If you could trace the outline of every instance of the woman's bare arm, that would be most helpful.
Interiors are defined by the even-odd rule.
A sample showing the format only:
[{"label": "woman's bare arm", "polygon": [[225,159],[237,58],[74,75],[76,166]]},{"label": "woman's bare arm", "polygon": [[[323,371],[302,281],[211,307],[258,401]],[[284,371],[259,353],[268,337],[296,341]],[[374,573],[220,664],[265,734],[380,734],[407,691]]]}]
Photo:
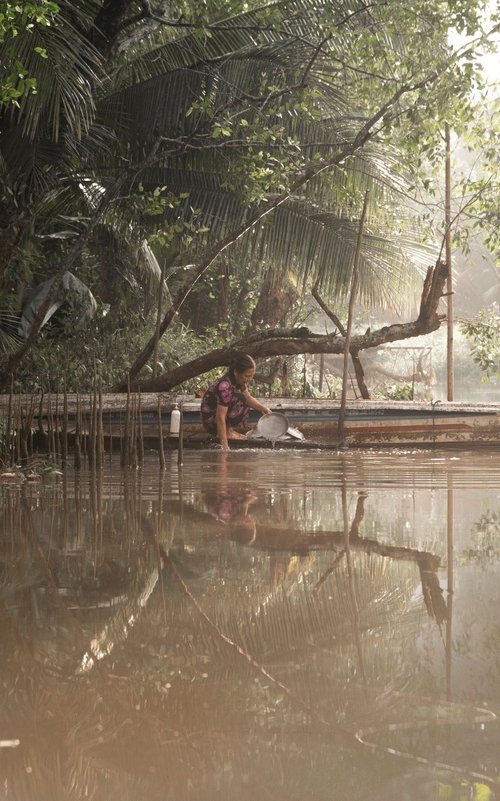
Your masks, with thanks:
[{"label": "woman's bare arm", "polygon": [[248,390],[243,393],[246,403],[250,408],[254,409],[262,414],[267,415],[272,413],[270,409],[266,406],[262,404],[256,399],[252,396]]},{"label": "woman's bare arm", "polygon": [[227,433],[227,422],[226,420],[227,416],[228,408],[219,404],[218,403],[216,411],[216,421],[218,438],[223,450],[229,450],[228,438]]}]

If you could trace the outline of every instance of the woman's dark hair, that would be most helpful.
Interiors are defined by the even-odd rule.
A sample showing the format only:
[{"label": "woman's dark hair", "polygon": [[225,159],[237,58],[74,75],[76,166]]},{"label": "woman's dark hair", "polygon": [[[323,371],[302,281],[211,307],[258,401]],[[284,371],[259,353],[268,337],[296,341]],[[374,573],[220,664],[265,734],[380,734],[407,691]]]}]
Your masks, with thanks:
[{"label": "woman's dark hair", "polygon": [[234,376],[234,372],[242,373],[250,369],[255,369],[256,365],[252,357],[247,354],[241,353],[237,353],[233,358],[229,366],[229,372]]}]

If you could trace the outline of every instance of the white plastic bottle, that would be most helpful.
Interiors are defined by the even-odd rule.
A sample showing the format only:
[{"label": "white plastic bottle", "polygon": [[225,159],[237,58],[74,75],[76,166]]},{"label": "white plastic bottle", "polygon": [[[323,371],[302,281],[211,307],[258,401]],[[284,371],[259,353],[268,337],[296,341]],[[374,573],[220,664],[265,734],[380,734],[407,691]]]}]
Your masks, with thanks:
[{"label": "white plastic bottle", "polygon": [[180,425],[180,420],[181,414],[177,403],[174,403],[173,407],[171,411],[170,430],[170,435],[175,437],[179,437]]}]

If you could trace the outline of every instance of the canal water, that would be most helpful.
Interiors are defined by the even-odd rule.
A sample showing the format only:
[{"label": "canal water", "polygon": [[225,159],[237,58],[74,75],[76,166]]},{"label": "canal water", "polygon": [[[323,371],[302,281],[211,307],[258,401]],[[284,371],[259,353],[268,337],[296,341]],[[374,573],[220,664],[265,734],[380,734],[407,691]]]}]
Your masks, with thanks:
[{"label": "canal water", "polygon": [[175,454],[162,475],[153,454],[140,471],[122,473],[117,463],[107,463],[101,473],[45,471],[41,480],[0,484],[0,613],[1,635],[0,798],[10,801],[291,801],[489,801],[500,796],[500,576],[500,458],[497,450],[474,451],[310,452],[273,451],[187,452],[180,472]]}]

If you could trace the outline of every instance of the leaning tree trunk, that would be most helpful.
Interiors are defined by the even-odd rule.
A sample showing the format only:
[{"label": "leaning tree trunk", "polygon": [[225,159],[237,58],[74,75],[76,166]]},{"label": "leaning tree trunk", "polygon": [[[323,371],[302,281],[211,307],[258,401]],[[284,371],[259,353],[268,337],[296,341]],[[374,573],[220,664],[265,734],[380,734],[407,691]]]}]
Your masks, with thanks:
[{"label": "leaning tree trunk", "polygon": [[[261,358],[308,353],[344,354],[345,337],[335,334],[317,335],[305,328],[267,330],[235,342],[230,346],[217,349],[153,379],[134,383],[132,388],[148,392],[165,392],[186,381],[215,368],[227,365],[236,353],[245,352],[255,358]],[[447,277],[447,267],[439,260],[435,267],[429,267],[423,286],[419,314],[416,320],[407,323],[395,324],[352,337],[351,344],[351,353],[380,346],[392,342],[420,336],[438,329],[445,315],[438,313],[439,303]]]},{"label": "leaning tree trunk", "polygon": [[[363,366],[359,357],[359,350],[350,346],[350,354],[354,369],[356,378],[361,395],[363,399],[370,399],[370,394],[365,379],[365,375]],[[313,296],[327,316],[332,320],[341,334],[345,338],[347,334],[346,330],[342,323],[336,314],[328,307],[319,294],[317,281],[312,290]]]}]

